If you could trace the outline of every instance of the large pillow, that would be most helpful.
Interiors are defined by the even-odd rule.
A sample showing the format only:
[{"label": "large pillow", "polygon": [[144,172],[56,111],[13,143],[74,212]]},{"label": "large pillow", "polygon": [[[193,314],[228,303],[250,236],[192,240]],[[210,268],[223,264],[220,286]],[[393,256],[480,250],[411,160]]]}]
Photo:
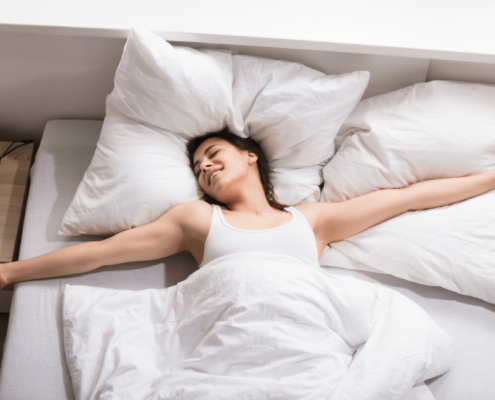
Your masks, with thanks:
[{"label": "large pillow", "polygon": [[220,129],[227,124],[234,131],[242,135],[243,126],[242,119],[235,120],[232,102],[233,69],[231,53],[227,51],[201,50],[172,46],[155,34],[140,28],[133,28],[126,43],[121,61],[116,72],[114,89],[107,99],[107,113],[93,159],[82,180],[60,226],[59,235],[74,236],[81,234],[111,234],[150,223],[176,204],[199,199],[201,194],[187,160],[185,143],[189,137]]},{"label": "large pillow", "polygon": [[233,59],[235,81],[233,89],[234,108],[241,114],[245,124],[243,133],[257,141],[268,159],[276,195],[280,201],[292,205],[319,200],[320,186],[324,181],[320,170],[334,154],[334,140],[340,128],[349,114],[356,106],[368,84],[370,72],[360,71],[337,76],[329,75],[297,63],[236,54]]},{"label": "large pillow", "polygon": [[176,204],[201,198],[201,192],[187,161],[185,144],[189,138],[228,126],[234,133],[245,137],[250,136],[259,143],[267,156],[277,201],[290,205],[296,205],[306,201],[319,201],[322,178],[321,168],[332,155],[334,138],[345,119],[361,98],[369,79],[369,72],[358,72],[336,76],[329,76],[299,64],[244,56],[234,56],[235,67],[230,53],[225,51],[197,50],[172,46],[151,32],[136,28],[131,32],[115,77],[115,88],[107,99],[107,114],[94,157],[62,222],[59,235],[110,234],[150,223]]},{"label": "large pillow", "polygon": [[159,132],[133,120],[107,109],[107,114],[104,121],[97,147],[90,166],[87,170],[64,217],[58,235],[76,236],[82,234],[95,234],[108,235],[147,224],[155,220],[167,210],[178,203],[200,199],[201,194],[196,184],[194,175],[190,168],[184,139],[165,131]]},{"label": "large pillow", "polygon": [[218,131],[228,124],[230,129],[242,136],[243,122],[239,113],[234,114],[232,103],[232,95],[233,73],[231,52],[226,50],[196,49],[171,45],[161,38],[149,31],[137,27],[132,29],[126,43],[121,61],[116,72],[114,88],[107,101],[107,106],[127,117],[139,122],[189,137],[198,136],[210,131]]},{"label": "large pillow", "polygon": [[[398,188],[423,180],[465,176],[495,169],[495,86],[441,81],[435,81],[416,85],[365,100],[359,104],[342,127],[337,140],[341,145],[336,154],[323,170],[324,184],[321,201],[334,202],[347,200],[379,189]],[[432,209],[409,212],[373,227],[348,239],[333,243],[324,250],[319,263],[324,265],[386,273],[419,283],[438,286],[495,303],[495,190],[480,196],[450,205]]]}]

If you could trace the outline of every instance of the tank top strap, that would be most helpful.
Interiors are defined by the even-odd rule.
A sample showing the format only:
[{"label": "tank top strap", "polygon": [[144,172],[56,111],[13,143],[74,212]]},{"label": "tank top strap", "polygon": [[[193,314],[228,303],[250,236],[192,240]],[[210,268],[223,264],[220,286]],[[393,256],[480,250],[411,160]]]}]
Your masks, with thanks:
[{"label": "tank top strap", "polygon": [[221,212],[221,209],[219,205],[213,204],[212,205],[213,212],[212,217],[212,224],[213,222],[213,221],[218,222],[219,222],[219,212]]},{"label": "tank top strap", "polygon": [[212,231],[216,231],[223,226],[221,219],[221,209],[220,205],[212,204],[212,216],[211,220],[209,233],[208,233],[206,242],[204,243],[208,242],[208,239]]},{"label": "tank top strap", "polygon": [[288,206],[290,207],[286,207],[285,210],[289,210],[293,215],[294,219],[295,218],[299,217],[299,219],[303,220],[305,225],[306,225],[312,230],[311,226],[305,216],[298,210],[294,207],[292,206]]}]

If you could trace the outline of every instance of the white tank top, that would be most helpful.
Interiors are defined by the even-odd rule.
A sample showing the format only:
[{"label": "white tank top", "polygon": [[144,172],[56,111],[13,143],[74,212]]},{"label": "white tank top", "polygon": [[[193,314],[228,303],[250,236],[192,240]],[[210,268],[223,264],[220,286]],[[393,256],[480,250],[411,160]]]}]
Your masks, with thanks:
[{"label": "white tank top", "polygon": [[232,254],[259,251],[264,251],[272,253],[282,253],[300,257],[319,267],[318,250],[315,235],[304,215],[292,206],[284,208],[292,214],[292,220],[285,224],[271,229],[259,230],[247,230],[234,227],[227,223],[224,217],[220,206],[213,205],[212,219],[204,250],[204,257],[200,267],[219,257]]}]

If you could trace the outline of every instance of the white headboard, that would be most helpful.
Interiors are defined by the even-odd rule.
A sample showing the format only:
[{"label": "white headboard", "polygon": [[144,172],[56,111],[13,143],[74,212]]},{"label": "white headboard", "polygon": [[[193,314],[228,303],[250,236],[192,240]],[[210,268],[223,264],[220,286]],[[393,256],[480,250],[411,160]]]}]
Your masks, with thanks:
[{"label": "white headboard", "polygon": [[360,54],[336,52],[264,47],[232,45],[214,45],[202,43],[182,42],[170,42],[175,45],[181,45],[199,48],[216,48],[231,49],[240,54],[253,55],[298,62],[328,74],[340,74],[360,70],[370,71],[370,82],[363,98],[385,93],[420,82],[425,82],[428,72],[430,59]]},{"label": "white headboard", "polygon": [[58,118],[87,119],[103,119],[105,112],[105,97],[112,89],[114,76],[129,29],[134,25],[141,25],[156,32],[173,44],[196,47],[229,48],[239,53],[296,61],[329,74],[337,74],[358,70],[371,71],[370,83],[364,98],[391,91],[419,82],[441,79],[495,84],[495,24],[491,21],[495,11],[495,1],[471,2],[444,0],[429,1],[365,0],[252,0],[246,3],[227,0],[139,0],[88,0],[84,1],[46,0],[39,2],[24,0],[5,0],[0,19],[0,140],[32,139],[39,143],[46,121]]}]

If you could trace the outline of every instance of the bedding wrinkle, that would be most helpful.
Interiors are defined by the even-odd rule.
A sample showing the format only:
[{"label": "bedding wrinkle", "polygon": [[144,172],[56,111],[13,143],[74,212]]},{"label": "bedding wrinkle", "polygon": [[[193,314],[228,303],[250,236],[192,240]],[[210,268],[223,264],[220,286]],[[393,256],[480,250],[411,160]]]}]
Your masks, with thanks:
[{"label": "bedding wrinkle", "polygon": [[[449,369],[452,341],[418,305],[390,289],[353,278],[333,275],[311,262],[289,254],[250,251],[217,257],[175,287],[141,291],[142,302],[131,304],[136,291],[67,285],[64,297],[65,336],[74,338],[66,343],[66,353],[76,399],[116,398],[126,400],[145,398],[152,400],[184,399],[231,400],[260,399],[283,400],[390,400],[420,398],[408,396],[414,386]],[[157,323],[169,326],[158,340],[151,327]],[[110,311],[121,317],[122,324],[117,326],[109,317]],[[114,307],[118,298],[135,310]],[[157,314],[174,316],[171,321],[161,321]]]}]

